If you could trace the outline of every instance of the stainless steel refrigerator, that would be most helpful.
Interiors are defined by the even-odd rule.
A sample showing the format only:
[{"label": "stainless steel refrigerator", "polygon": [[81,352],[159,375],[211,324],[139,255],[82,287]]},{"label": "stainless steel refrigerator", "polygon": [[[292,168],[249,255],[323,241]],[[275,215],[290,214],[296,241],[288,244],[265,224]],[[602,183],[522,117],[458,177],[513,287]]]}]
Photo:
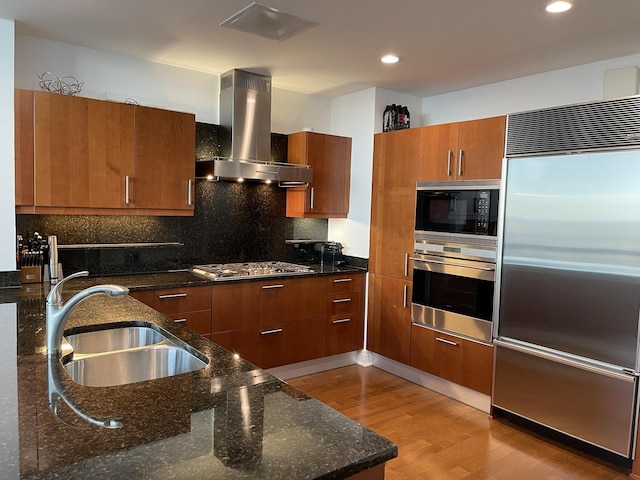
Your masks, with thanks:
[{"label": "stainless steel refrigerator", "polygon": [[[580,149],[578,145],[561,153],[545,153],[549,139],[544,136],[554,118],[526,118],[528,126],[512,136],[538,136],[543,145],[532,153],[509,152],[509,136],[503,174],[500,238],[498,248],[498,269],[494,340],[496,346],[494,376],[493,405],[501,409],[627,458],[633,458],[636,427],[639,356],[640,283],[640,151],[629,145]],[[578,129],[583,119],[554,123],[556,129]],[[512,128],[518,128],[520,119],[511,119]],[[587,127],[598,129],[594,120]]]}]

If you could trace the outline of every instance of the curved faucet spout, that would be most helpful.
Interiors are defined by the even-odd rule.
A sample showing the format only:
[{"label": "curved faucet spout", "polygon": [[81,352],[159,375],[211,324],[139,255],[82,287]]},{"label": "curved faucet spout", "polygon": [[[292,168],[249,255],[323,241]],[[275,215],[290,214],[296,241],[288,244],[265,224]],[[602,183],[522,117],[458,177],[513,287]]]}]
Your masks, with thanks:
[{"label": "curved faucet spout", "polygon": [[59,356],[61,349],[61,343],[66,323],[70,314],[79,303],[89,297],[96,294],[106,294],[112,296],[123,296],[128,294],[128,288],[117,285],[98,285],[87,288],[79,292],[71,298],[65,303],[62,301],[61,290],[62,285],[71,279],[88,275],[88,271],[81,271],[67,277],[55,285],[48,294],[46,304],[46,346],[47,354]]}]

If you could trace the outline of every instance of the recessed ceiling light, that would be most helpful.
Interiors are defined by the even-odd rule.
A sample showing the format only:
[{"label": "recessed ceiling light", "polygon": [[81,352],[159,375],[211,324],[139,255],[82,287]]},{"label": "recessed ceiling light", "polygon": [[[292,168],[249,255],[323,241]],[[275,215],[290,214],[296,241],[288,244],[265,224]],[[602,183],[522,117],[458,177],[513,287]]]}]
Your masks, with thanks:
[{"label": "recessed ceiling light", "polygon": [[398,56],[389,54],[390,55],[385,55],[380,58],[380,62],[387,64],[392,64],[397,63],[400,59]]},{"label": "recessed ceiling light", "polygon": [[546,6],[546,11],[552,13],[557,13],[564,12],[570,9],[572,5],[569,1],[558,0],[550,3]]}]

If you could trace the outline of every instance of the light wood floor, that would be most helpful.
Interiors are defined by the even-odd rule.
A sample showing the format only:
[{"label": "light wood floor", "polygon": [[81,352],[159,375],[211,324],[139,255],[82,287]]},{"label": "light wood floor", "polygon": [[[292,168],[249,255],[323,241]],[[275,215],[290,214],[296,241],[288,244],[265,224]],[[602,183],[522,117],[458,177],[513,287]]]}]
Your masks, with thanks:
[{"label": "light wood floor", "polygon": [[537,436],[501,419],[493,420],[485,413],[373,367],[366,368],[355,365],[288,380],[290,384],[341,412],[398,444],[399,457],[387,463],[386,480],[463,479],[539,480],[546,479],[629,479],[627,471]]}]

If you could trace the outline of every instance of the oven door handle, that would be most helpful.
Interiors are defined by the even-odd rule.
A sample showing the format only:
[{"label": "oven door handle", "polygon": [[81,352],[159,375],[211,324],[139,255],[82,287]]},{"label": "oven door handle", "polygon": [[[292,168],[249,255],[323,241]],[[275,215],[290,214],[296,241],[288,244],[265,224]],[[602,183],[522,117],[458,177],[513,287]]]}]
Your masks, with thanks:
[{"label": "oven door handle", "polygon": [[450,262],[433,260],[427,260],[419,258],[414,257],[410,257],[410,260],[426,263],[430,263],[443,265],[457,267],[467,268],[485,271],[493,271],[496,269],[493,267],[483,267],[464,264],[459,264]]}]

